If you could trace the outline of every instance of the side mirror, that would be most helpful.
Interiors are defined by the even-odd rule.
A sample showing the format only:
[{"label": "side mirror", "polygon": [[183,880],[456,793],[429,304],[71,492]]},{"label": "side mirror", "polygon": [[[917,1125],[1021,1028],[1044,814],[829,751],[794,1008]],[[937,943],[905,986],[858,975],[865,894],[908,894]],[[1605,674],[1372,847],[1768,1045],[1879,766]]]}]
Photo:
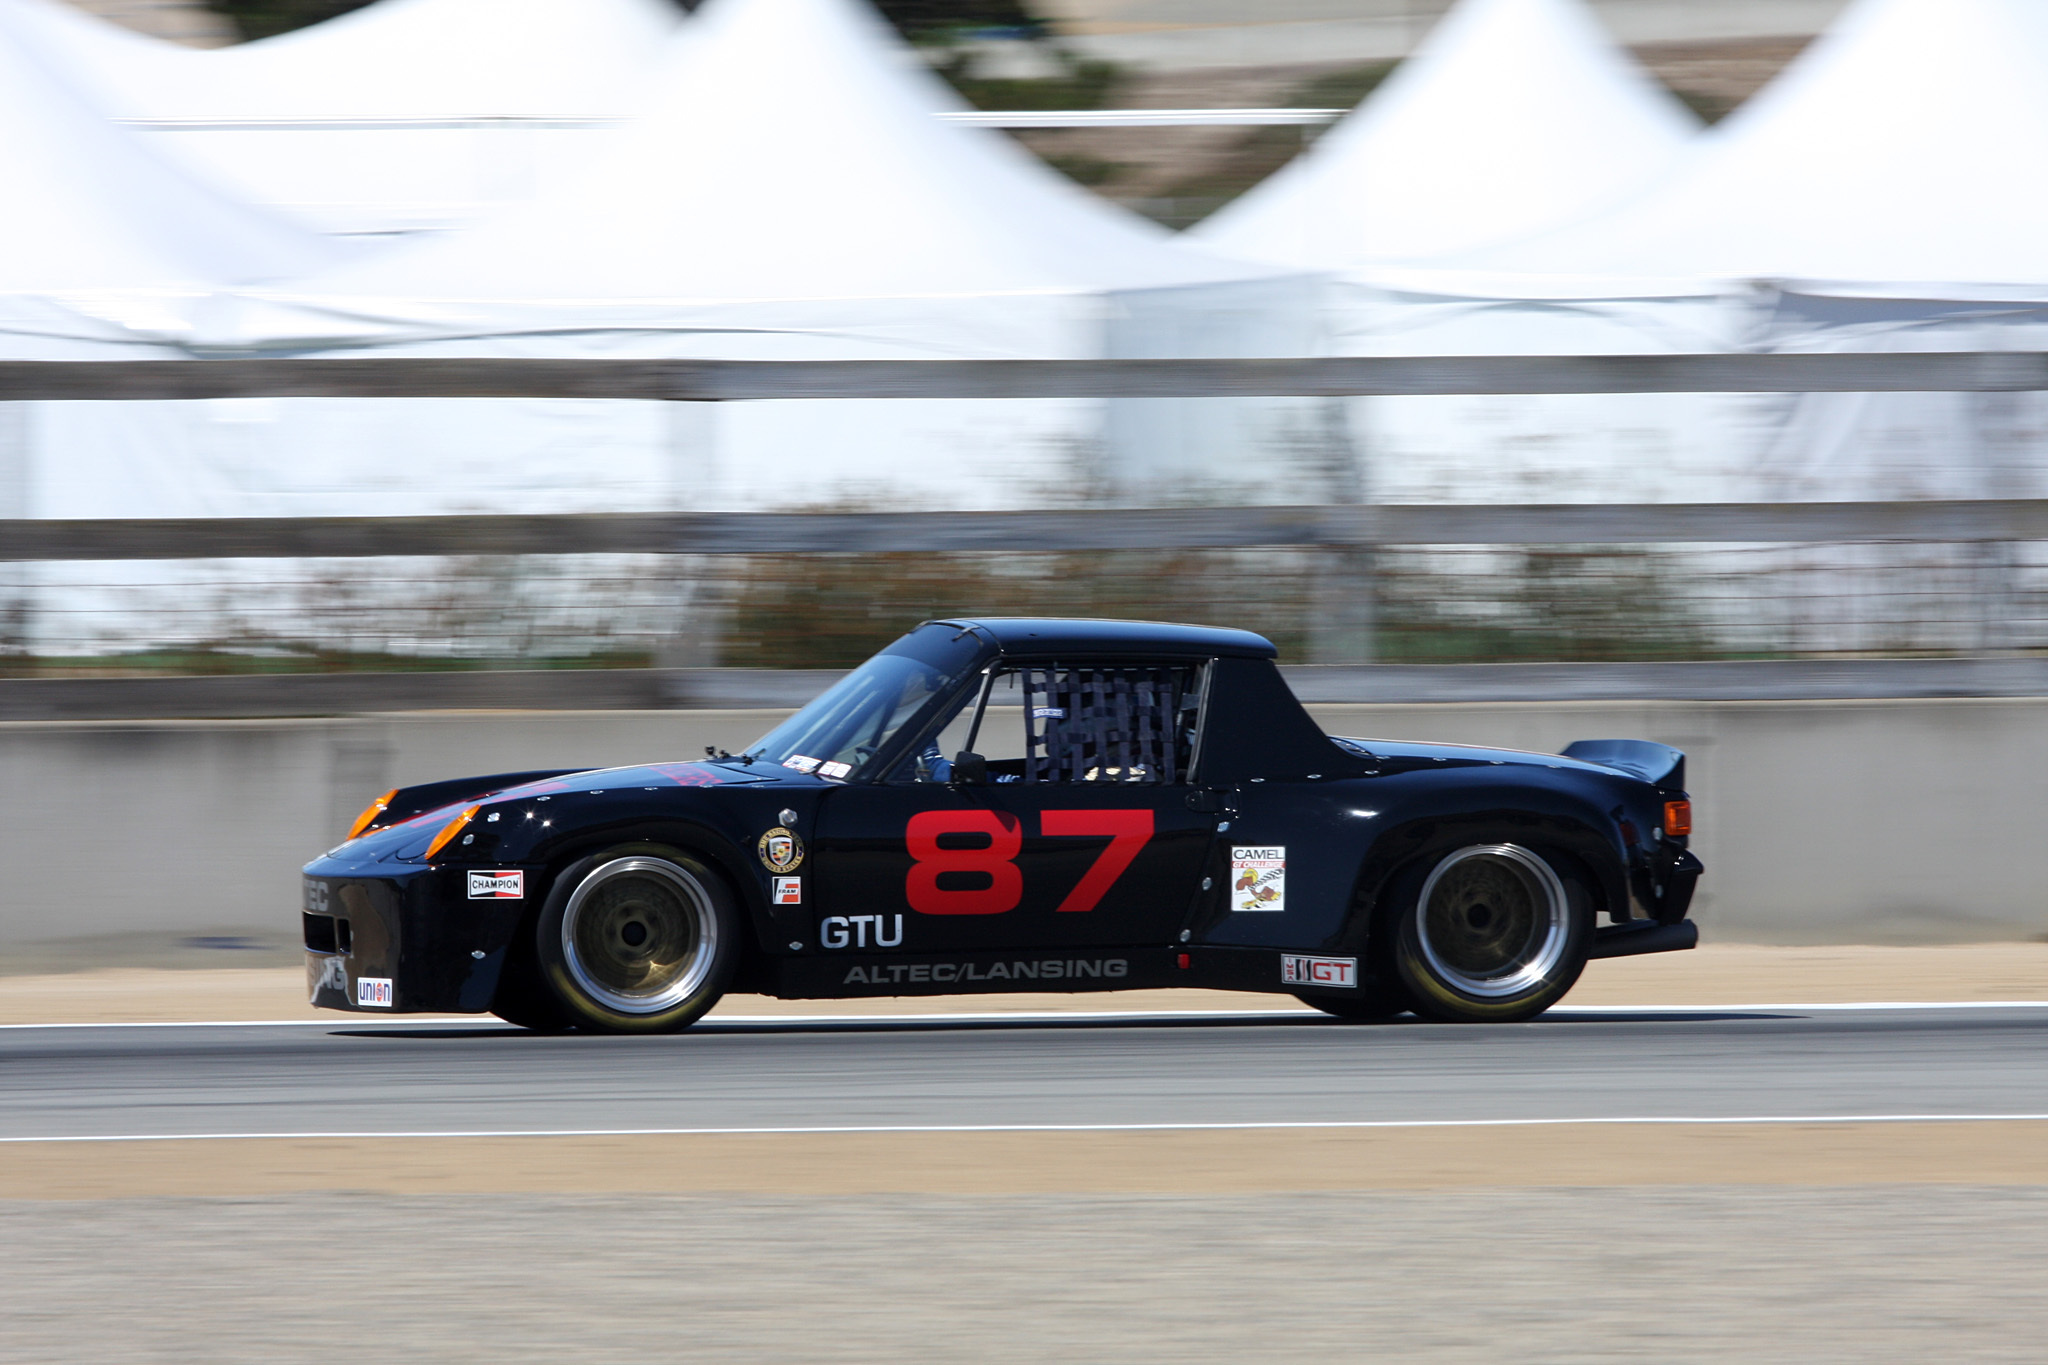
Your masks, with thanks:
[{"label": "side mirror", "polygon": [[950,780],[957,785],[986,785],[988,781],[987,762],[984,756],[964,750],[957,754],[952,763]]}]

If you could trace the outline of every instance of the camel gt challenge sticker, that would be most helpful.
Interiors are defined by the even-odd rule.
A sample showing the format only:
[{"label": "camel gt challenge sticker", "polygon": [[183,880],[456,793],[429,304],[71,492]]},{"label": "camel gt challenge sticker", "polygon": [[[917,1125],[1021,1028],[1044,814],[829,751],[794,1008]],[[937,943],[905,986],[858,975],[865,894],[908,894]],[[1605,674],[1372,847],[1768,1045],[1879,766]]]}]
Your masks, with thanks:
[{"label": "camel gt challenge sticker", "polygon": [[1231,848],[1232,908],[1233,912],[1279,912],[1284,910],[1285,848],[1280,846],[1253,847],[1235,846]]},{"label": "camel gt challenge sticker", "polygon": [[777,826],[764,833],[757,844],[757,854],[767,868],[776,873],[790,873],[804,861],[805,851],[801,839],[786,827]]}]

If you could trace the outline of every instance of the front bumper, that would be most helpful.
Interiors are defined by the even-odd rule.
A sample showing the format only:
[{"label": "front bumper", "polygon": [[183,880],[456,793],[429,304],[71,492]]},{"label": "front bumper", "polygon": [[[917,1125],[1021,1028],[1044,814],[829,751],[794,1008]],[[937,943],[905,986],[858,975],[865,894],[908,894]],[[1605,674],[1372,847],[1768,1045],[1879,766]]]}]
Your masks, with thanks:
[{"label": "front bumper", "polygon": [[426,1012],[480,1013],[489,1010],[508,951],[524,917],[524,900],[468,900],[463,894],[465,869],[409,867],[371,873],[355,868],[328,870],[315,863],[305,877],[304,915],[308,1001],[316,1007],[375,1014]]}]

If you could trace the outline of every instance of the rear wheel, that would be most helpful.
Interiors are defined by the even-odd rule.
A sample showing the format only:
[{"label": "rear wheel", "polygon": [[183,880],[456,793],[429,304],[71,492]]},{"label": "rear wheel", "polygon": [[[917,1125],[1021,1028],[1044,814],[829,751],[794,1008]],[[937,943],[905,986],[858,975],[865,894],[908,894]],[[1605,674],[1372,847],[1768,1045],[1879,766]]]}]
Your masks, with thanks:
[{"label": "rear wheel", "polygon": [[629,845],[611,850],[569,868],[553,888],[537,924],[535,944],[542,975],[568,1021],[594,1031],[656,1033],[683,1029],[716,1004],[731,976],[740,946],[740,919],[734,897],[718,873],[683,851],[648,845]]},{"label": "rear wheel", "polygon": [[1396,967],[1419,1015],[1449,1022],[1510,1021],[1530,1018],[1552,1005],[1570,989],[1584,967],[1594,914],[1587,890],[1575,876],[1532,848],[1504,842],[1468,845],[1444,855],[1428,871],[1401,912],[1395,944]]}]

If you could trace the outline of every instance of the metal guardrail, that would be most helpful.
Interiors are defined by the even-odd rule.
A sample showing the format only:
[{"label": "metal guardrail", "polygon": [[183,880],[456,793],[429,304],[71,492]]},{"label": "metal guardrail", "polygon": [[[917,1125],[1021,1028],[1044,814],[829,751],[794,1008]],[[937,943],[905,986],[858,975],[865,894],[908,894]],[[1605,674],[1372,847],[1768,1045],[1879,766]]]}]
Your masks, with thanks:
[{"label": "metal guardrail", "polygon": [[376,518],[289,517],[158,520],[0,520],[0,562],[477,555],[991,552],[1453,545],[1968,542],[2048,540],[2048,500],[1736,504],[1346,505],[889,513],[742,513],[495,515]]},{"label": "metal guardrail", "polygon": [[255,359],[0,362],[0,400],[161,400],[245,397],[463,397],[626,399],[665,401],[915,398],[1309,397],[1630,393],[2011,392],[2048,390],[2048,352],[1930,352],[1926,353],[1331,358],[858,361],[752,361],[571,359]]},{"label": "metal guardrail", "polygon": [[[447,710],[580,711],[795,708],[844,675],[836,670],[673,669],[651,668],[83,679],[0,680],[0,722],[87,722],[180,719],[265,719]],[[1297,694],[1309,705],[1624,701],[1789,702],[2048,697],[2048,658],[1961,658],[1957,659],[1663,663],[1289,666],[1282,669]]]}]

